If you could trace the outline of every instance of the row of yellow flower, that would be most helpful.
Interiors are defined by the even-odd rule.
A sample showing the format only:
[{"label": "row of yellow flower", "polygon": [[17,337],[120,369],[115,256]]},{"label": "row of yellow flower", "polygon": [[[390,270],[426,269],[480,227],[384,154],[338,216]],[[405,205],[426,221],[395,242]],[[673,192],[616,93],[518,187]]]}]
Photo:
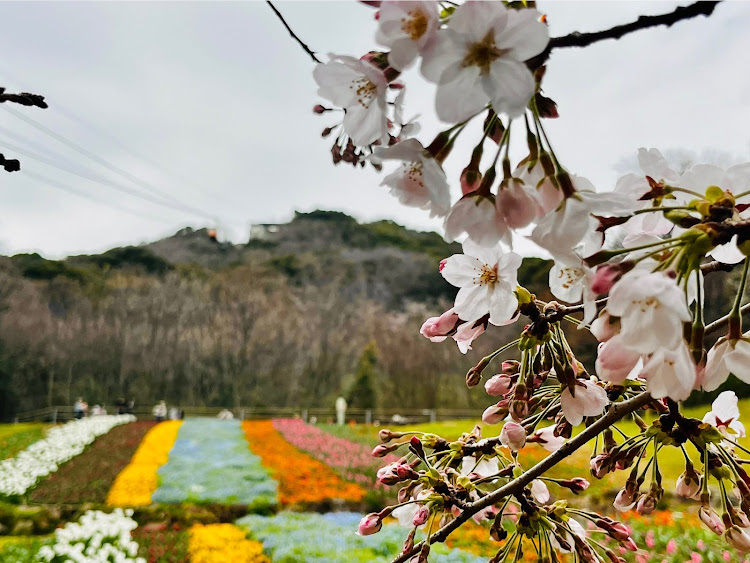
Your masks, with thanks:
[{"label": "row of yellow flower", "polygon": [[205,525],[197,524],[190,528],[188,548],[191,563],[270,563],[269,558],[264,555],[262,545],[258,542],[247,539],[245,532],[231,524],[215,524]]},{"label": "row of yellow flower", "polygon": [[107,496],[107,504],[111,506],[145,506],[151,504],[151,498],[158,485],[157,470],[167,462],[171,450],[176,440],[181,421],[165,421],[154,426],[145,436],[129,463],[119,474],[115,480]]},{"label": "row of yellow flower", "polygon": [[263,465],[271,470],[272,474],[279,484],[279,494],[282,504],[289,505],[319,502],[334,499],[359,501],[365,496],[365,490],[358,485],[343,481],[330,467],[302,452],[287,442],[274,427],[271,420],[244,421],[243,428],[252,453],[260,457]]}]

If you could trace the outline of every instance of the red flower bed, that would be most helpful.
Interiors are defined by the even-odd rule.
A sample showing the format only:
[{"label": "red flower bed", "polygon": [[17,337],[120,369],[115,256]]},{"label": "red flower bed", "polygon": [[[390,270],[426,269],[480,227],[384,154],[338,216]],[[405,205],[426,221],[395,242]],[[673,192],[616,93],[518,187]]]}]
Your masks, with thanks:
[{"label": "red flower bed", "polygon": [[73,458],[43,480],[34,488],[29,497],[32,502],[43,504],[76,503],[90,502],[95,503],[104,503],[110,488],[116,477],[127,464],[146,433],[156,423],[149,421],[138,421],[115,427],[106,434],[98,438],[80,455]]},{"label": "red flower bed", "polygon": [[372,448],[368,446],[331,435],[298,419],[275,419],[273,423],[278,432],[290,443],[307,454],[323,462],[336,471],[346,479],[363,485],[370,486],[374,483],[378,469],[389,463],[397,461],[398,457],[389,455],[384,458],[376,458],[372,456]]}]

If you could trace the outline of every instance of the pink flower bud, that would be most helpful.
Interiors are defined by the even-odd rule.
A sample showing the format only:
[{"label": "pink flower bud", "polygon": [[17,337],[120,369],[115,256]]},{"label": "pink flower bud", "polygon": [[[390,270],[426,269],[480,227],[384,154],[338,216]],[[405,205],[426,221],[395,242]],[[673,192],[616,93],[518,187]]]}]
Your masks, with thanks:
[{"label": "pink flower bud", "polygon": [[330,108],[327,108],[321,105],[322,104],[318,104],[314,106],[313,111],[314,113],[318,114],[322,114],[328,111],[330,111]]},{"label": "pink flower bud", "polygon": [[420,507],[415,514],[412,522],[414,526],[420,526],[426,523],[429,516],[429,509],[425,506],[420,506]]},{"label": "pink flower bud", "polygon": [[713,532],[718,535],[722,535],[724,532],[724,526],[720,517],[710,506],[702,506],[699,510],[699,516],[703,523]]},{"label": "pink flower bud", "polygon": [[750,536],[737,526],[732,526],[725,532],[725,538],[728,544],[742,553],[750,551]]},{"label": "pink flower bud", "polygon": [[599,295],[607,294],[615,283],[621,278],[624,272],[622,267],[618,264],[604,264],[597,267],[593,278],[590,285],[591,291]]},{"label": "pink flower bud", "polygon": [[432,317],[427,319],[423,324],[419,333],[434,342],[446,340],[447,336],[454,332],[461,321],[456,313],[451,308],[438,317]]},{"label": "pink flower bud", "polygon": [[559,485],[567,488],[575,494],[579,494],[589,488],[590,482],[584,478],[578,477],[568,480],[564,480],[558,481]]},{"label": "pink flower bud", "polygon": [[500,422],[507,416],[508,412],[507,407],[503,407],[498,405],[493,405],[484,410],[482,417],[482,421],[486,424],[496,424]]},{"label": "pink flower bud", "polygon": [[613,504],[616,510],[620,512],[625,512],[631,509],[635,506],[636,500],[637,491],[634,493],[629,491],[628,488],[622,488],[618,493]]},{"label": "pink flower bud", "polygon": [[501,396],[507,394],[511,389],[513,385],[513,380],[510,376],[503,374],[497,374],[490,378],[485,384],[485,391],[491,396]]},{"label": "pink flower bud", "polygon": [[526,442],[526,431],[522,425],[515,422],[509,421],[504,424],[500,434],[500,442],[514,452],[520,451],[524,446]]},{"label": "pink flower bud", "polygon": [[382,527],[382,521],[380,515],[377,513],[370,513],[362,518],[358,526],[358,535],[364,536],[371,535],[378,532]]},{"label": "pink flower bud", "polygon": [[380,444],[373,449],[372,454],[373,457],[383,457],[398,448],[398,444],[391,445],[389,446],[384,444]]},{"label": "pink flower bud", "polygon": [[677,548],[676,542],[674,538],[671,539],[670,539],[666,546],[666,551],[667,555],[671,555],[675,553]]},{"label": "pink flower bud", "polygon": [[656,506],[656,501],[654,497],[649,494],[640,497],[637,504],[636,509],[639,514],[643,515],[647,515],[652,513]]},{"label": "pink flower bud", "polygon": [[675,491],[677,495],[687,498],[694,498],[700,491],[700,478],[693,468],[691,467],[685,470],[677,479]]},{"label": "pink flower bud", "polygon": [[501,372],[506,375],[514,375],[520,373],[520,362],[516,360],[504,360],[501,365]]},{"label": "pink flower bud", "polygon": [[460,180],[462,195],[466,195],[475,191],[479,188],[482,180],[482,174],[477,168],[470,165],[461,172]]},{"label": "pink flower bud", "polygon": [[600,479],[612,470],[610,460],[610,454],[602,453],[591,459],[590,464],[590,470],[592,475],[597,478]]}]

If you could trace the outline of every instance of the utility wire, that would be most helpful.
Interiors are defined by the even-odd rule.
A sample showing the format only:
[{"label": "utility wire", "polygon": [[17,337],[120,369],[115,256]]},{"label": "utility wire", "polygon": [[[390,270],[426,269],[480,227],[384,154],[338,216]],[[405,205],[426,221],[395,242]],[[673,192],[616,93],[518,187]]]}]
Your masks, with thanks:
[{"label": "utility wire", "polygon": [[66,184],[61,183],[29,170],[25,168],[23,176],[36,180],[41,185],[61,190],[91,201],[114,209],[118,211],[130,214],[148,220],[158,222],[167,222],[166,218],[153,216],[127,207],[121,206],[109,200],[97,197],[89,193],[77,189]]},{"label": "utility wire", "polygon": [[7,142],[0,141],[0,146],[11,150],[30,158],[68,173],[99,184],[104,186],[150,202],[165,207],[175,210],[192,214],[215,222],[215,218],[197,209],[181,204],[174,204],[146,193],[137,190],[131,187],[108,181],[98,176],[77,171],[65,166],[59,164],[47,158]]},{"label": "utility wire", "polygon": [[170,194],[159,189],[148,182],[134,175],[103,158],[50,129],[37,121],[10,107],[0,106],[12,115],[44,133],[73,150],[89,158],[100,165],[117,174],[146,190],[154,193],[166,200],[177,204],[184,205],[181,201]]}]

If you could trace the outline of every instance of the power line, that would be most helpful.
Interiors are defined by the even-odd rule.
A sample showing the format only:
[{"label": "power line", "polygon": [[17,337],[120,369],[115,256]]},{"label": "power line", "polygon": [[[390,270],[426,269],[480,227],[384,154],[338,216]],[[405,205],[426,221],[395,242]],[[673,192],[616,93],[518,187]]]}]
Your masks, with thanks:
[{"label": "power line", "polygon": [[87,157],[116,174],[137,185],[160,196],[166,200],[183,205],[181,201],[170,194],[159,189],[149,183],[90,151],[50,129],[44,125],[16,110],[10,107],[0,106],[12,115],[44,133],[73,150]]},{"label": "power line", "polygon": [[108,200],[97,197],[66,184],[63,184],[39,174],[25,169],[23,176],[33,179],[41,183],[41,185],[62,190],[77,196],[114,209],[118,211],[126,213],[152,221],[161,222],[165,222],[165,217],[160,217],[152,216],[127,207],[121,206]]},{"label": "power line", "polygon": [[7,142],[0,141],[1,146],[60,170],[124,193],[171,209],[189,213],[215,222],[215,218],[197,209],[179,203],[173,204],[166,201],[121,184],[111,182],[91,174],[83,173],[62,165],[42,156]]}]

